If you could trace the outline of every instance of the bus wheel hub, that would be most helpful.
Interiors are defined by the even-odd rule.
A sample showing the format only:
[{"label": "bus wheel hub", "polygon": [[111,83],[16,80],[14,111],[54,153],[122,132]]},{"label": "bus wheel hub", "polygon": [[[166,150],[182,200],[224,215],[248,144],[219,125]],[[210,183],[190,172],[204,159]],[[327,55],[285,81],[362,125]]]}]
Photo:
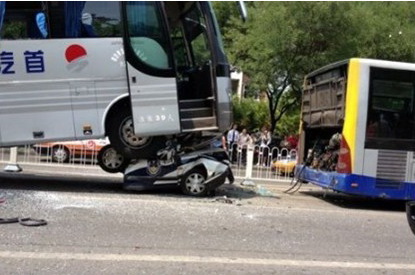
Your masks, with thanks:
[{"label": "bus wheel hub", "polygon": [[121,130],[123,139],[128,145],[135,147],[143,146],[144,145],[149,141],[149,137],[140,137],[136,135],[135,135],[134,131],[133,122],[131,118],[127,118],[129,119],[126,119],[123,125]]}]

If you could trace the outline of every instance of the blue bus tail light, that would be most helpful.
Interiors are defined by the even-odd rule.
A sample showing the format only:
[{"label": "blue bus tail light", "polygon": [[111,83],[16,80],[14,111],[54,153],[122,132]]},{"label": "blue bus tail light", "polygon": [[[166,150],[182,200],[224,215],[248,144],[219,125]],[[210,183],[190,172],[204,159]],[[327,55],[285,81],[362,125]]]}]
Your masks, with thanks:
[{"label": "blue bus tail light", "polygon": [[348,174],[352,172],[351,165],[351,157],[349,145],[347,143],[344,137],[342,137],[340,146],[338,163],[337,164],[336,171],[339,173],[346,173]]}]

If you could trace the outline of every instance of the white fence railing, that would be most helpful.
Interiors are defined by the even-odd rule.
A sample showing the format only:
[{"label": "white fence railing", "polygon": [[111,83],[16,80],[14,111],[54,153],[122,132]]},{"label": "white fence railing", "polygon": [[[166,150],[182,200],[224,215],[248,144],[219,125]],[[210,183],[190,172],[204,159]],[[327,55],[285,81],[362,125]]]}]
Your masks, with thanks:
[{"label": "white fence railing", "polygon": [[[253,161],[252,166],[251,179],[268,180],[272,181],[291,180],[293,175],[296,162],[297,152],[295,149],[290,150],[286,148],[253,146]],[[247,146],[242,147],[235,144],[229,151],[229,157],[232,163],[232,167],[235,177],[240,178],[246,178],[246,168],[248,167],[246,162],[249,151]]]},{"label": "white fence railing", "polygon": [[[252,180],[281,181],[289,181],[293,175],[297,154],[296,150],[289,150],[285,148],[274,148],[255,146],[249,150],[253,153],[252,160],[252,165],[247,165],[247,155],[249,151],[247,147],[240,147],[235,145],[228,153],[232,164],[232,168],[234,175],[237,179],[245,179],[247,174],[246,167],[252,167],[252,171],[249,174]],[[97,173],[101,170],[97,164],[97,155],[101,146],[93,143],[88,146],[68,147],[64,145],[59,145],[38,147],[29,145],[17,148],[17,164],[22,165],[28,164],[38,166],[42,166],[43,170],[50,168],[52,170],[58,167],[72,167],[78,169],[82,174],[83,168],[93,169],[97,169]],[[10,148],[0,148],[0,163],[5,164],[10,163],[11,152]]]}]

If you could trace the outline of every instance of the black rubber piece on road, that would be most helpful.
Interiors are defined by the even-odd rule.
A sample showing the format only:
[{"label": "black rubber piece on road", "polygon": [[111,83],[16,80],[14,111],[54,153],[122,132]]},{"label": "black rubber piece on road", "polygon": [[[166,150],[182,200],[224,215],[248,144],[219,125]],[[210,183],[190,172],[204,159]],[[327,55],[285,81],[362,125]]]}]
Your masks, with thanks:
[{"label": "black rubber piece on road", "polygon": [[41,219],[24,218],[18,219],[19,224],[23,225],[24,226],[42,226],[47,225],[47,222],[45,220]]},{"label": "black rubber piece on road", "polygon": [[0,218],[0,224],[4,224],[15,223],[19,222],[19,219],[17,218]]}]

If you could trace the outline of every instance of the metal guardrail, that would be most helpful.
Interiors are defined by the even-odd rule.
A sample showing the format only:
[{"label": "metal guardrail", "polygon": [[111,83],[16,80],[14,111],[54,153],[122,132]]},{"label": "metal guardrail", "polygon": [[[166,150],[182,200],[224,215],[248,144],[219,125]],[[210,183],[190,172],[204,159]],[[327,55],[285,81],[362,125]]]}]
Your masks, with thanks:
[{"label": "metal guardrail", "polygon": [[[296,150],[289,150],[285,148],[282,149],[277,147],[271,148],[267,147],[253,146],[250,149],[246,146],[242,147],[235,145],[228,153],[232,162],[231,166],[235,177],[239,179],[246,179],[248,174],[251,180],[282,181],[290,181],[292,178],[297,154]],[[97,164],[97,155],[101,147],[94,144],[86,148],[72,150],[63,145],[44,147],[41,150],[31,145],[23,146],[17,148],[17,156],[16,163],[20,165],[42,166],[42,170],[49,169],[52,171],[57,167],[77,168],[81,173],[82,169],[90,171],[96,169],[98,173],[101,173],[101,169]],[[12,152],[11,148],[0,148],[0,163],[6,165],[12,162],[11,158]],[[248,165],[247,160],[251,152],[252,165]],[[68,159],[62,155],[69,154]],[[247,172],[247,168],[253,170]]]},{"label": "metal guardrail", "polygon": [[[281,181],[290,181],[294,173],[294,167],[296,162],[297,152],[295,149],[290,150],[286,148],[271,147],[251,146],[251,147],[234,145],[229,151],[229,156],[232,163],[232,167],[235,177],[240,178],[246,178],[247,175],[250,175],[252,180],[258,179],[258,180]],[[246,162],[249,153],[253,153],[252,160],[252,171],[247,173],[246,169],[249,165]]]}]

